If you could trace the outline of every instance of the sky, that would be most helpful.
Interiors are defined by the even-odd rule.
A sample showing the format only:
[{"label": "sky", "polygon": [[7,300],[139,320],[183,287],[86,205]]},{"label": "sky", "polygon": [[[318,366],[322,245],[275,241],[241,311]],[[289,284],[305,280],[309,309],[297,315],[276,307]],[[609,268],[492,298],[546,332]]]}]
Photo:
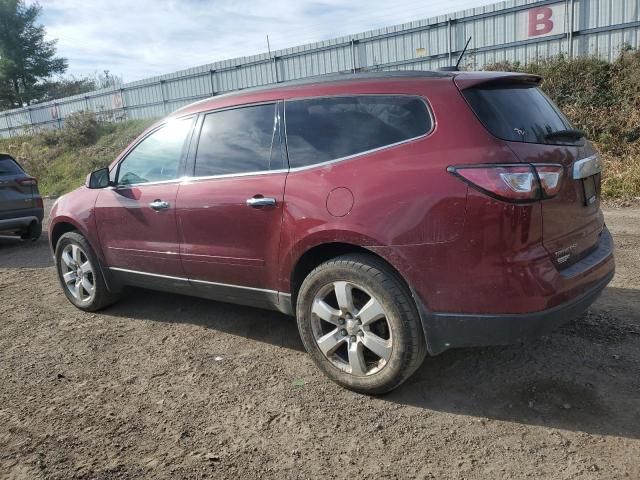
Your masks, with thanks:
[{"label": "sky", "polygon": [[45,26],[48,39],[57,39],[58,54],[69,60],[68,74],[78,77],[89,76],[107,70],[129,82],[221,60],[267,52],[267,34],[269,36],[271,51],[421,19],[492,3],[496,0],[395,0],[384,2],[369,0],[278,0],[264,1],[196,0],[39,0],[43,10],[41,21]]}]

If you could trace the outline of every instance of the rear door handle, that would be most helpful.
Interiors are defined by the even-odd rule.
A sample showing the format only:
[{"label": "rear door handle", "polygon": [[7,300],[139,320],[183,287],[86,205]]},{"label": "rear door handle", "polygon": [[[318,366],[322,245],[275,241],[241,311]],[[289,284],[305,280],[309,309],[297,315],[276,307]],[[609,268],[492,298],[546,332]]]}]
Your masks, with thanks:
[{"label": "rear door handle", "polygon": [[271,197],[253,196],[255,197],[250,198],[246,200],[246,205],[251,207],[256,208],[271,206],[276,206],[276,199]]},{"label": "rear door handle", "polygon": [[161,210],[168,209],[170,205],[169,204],[168,202],[160,200],[161,199],[157,199],[152,202],[149,205],[151,208],[157,211]]}]

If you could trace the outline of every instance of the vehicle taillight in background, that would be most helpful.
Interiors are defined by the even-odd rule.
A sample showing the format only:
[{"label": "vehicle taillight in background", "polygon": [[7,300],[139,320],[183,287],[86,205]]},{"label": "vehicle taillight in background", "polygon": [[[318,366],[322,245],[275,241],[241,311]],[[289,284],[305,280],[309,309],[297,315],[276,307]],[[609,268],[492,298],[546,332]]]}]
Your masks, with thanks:
[{"label": "vehicle taillight in background", "polygon": [[36,200],[36,207],[39,208],[44,208],[43,201],[42,197],[37,197]]},{"label": "vehicle taillight in background", "polygon": [[447,171],[460,178],[474,188],[494,198],[513,203],[525,203],[553,197],[558,193],[562,181],[563,167],[559,165],[502,164],[493,164],[489,165],[472,165],[452,166],[448,167]]},{"label": "vehicle taillight in background", "polygon": [[24,177],[26,178],[21,178],[16,180],[17,183],[23,186],[37,186],[37,179],[32,177]]}]

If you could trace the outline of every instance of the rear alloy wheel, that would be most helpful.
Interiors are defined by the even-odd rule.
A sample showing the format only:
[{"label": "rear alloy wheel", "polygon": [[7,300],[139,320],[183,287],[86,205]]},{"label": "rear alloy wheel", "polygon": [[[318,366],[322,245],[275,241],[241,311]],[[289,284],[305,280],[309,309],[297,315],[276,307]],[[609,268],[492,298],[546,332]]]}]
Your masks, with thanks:
[{"label": "rear alloy wheel", "polygon": [[319,368],[333,380],[344,387],[364,393],[377,394],[388,392],[402,383],[420,366],[426,353],[425,342],[416,308],[408,289],[394,271],[378,258],[365,254],[350,254],[325,262],[310,273],[301,286],[297,302],[297,315],[300,334],[307,350]]},{"label": "rear alloy wheel", "polygon": [[108,289],[103,277],[101,265],[86,239],[80,234],[76,232],[69,232],[62,235],[56,246],[55,258],[58,276],[66,297],[78,308],[88,311],[95,311],[103,308],[115,302],[119,297],[119,291],[113,291]]},{"label": "rear alloy wheel", "polygon": [[393,341],[386,313],[380,302],[361,285],[344,281],[337,281],[327,285],[318,292],[313,302],[311,321],[315,340],[318,346],[327,359],[337,368],[354,376],[372,375],[384,368],[391,355]]}]

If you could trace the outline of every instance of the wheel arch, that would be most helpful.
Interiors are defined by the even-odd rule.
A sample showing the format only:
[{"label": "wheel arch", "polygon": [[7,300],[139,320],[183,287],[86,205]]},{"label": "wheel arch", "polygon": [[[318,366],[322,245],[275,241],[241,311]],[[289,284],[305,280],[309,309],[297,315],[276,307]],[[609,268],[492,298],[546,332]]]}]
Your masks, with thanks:
[{"label": "wheel arch", "polygon": [[54,255],[57,244],[64,233],[75,231],[82,235],[89,244],[100,261],[103,262],[105,261],[99,240],[96,236],[91,234],[87,227],[68,216],[58,216],[53,220],[51,222],[49,228],[49,236],[50,246]]},{"label": "wheel arch", "polygon": [[98,259],[99,263],[98,268],[102,277],[104,280],[108,290],[113,291],[120,286],[108,272],[108,269],[104,268],[103,264],[102,251],[96,247],[90,236],[77,224],[73,220],[66,218],[61,218],[49,228],[49,235],[50,245],[55,258],[57,245],[60,239],[65,233],[76,232],[84,237]]},{"label": "wheel arch", "polygon": [[62,235],[69,232],[76,231],[82,233],[77,225],[69,221],[60,221],[53,225],[50,229],[49,240],[51,249],[55,255],[56,246],[58,242]]},{"label": "wheel arch", "polygon": [[336,257],[347,254],[362,253],[373,257],[387,266],[396,276],[401,283],[406,287],[408,292],[412,295],[412,289],[397,267],[388,259],[376,252],[365,247],[342,241],[335,241],[318,244],[306,250],[298,259],[295,263],[291,271],[290,281],[292,306],[295,308],[298,293],[303,281],[311,271],[321,264]]}]

